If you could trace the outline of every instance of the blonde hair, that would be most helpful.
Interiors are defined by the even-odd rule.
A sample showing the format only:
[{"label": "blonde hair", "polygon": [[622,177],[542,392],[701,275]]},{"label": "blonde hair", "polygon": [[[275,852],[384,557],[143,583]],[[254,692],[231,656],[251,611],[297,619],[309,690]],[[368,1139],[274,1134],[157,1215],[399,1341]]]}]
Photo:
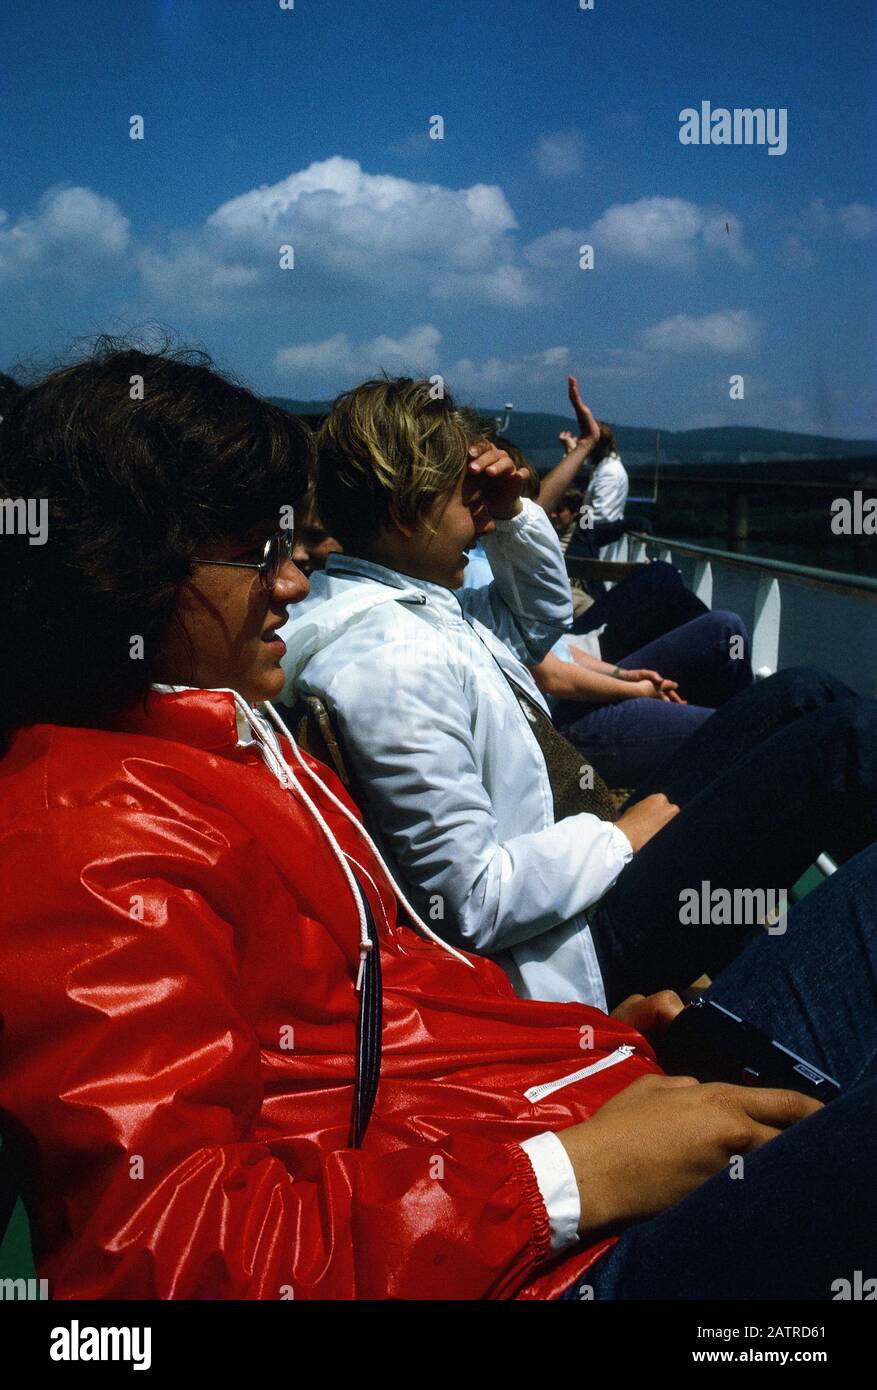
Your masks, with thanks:
[{"label": "blonde hair", "polygon": [[475,440],[493,437],[495,425],[467,407],[457,407],[448,393],[437,399],[434,385],[426,379],[372,379],[337,397],[317,434],[316,506],[326,528],[351,553],[362,552],[381,530],[396,523],[417,526],[436,499],[452,490],[466,465],[468,448]]}]

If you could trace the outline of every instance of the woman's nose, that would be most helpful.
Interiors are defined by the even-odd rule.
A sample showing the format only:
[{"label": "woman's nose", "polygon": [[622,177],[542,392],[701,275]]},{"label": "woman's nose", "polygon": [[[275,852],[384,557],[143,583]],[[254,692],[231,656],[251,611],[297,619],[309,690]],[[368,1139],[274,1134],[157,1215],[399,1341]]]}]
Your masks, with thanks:
[{"label": "woman's nose", "polygon": [[272,596],[278,602],[287,604],[300,602],[308,595],[310,586],[308,579],[291,559],[285,561],[281,566],[271,590]]}]

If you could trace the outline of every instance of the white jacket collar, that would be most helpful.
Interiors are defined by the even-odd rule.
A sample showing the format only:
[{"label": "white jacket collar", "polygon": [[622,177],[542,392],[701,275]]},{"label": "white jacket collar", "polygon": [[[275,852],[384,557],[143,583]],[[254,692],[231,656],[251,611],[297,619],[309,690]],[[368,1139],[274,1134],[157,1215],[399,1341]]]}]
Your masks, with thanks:
[{"label": "white jacket collar", "polygon": [[457,613],[461,609],[454,592],[446,587],[418,577],[410,576],[373,561],[336,552],[327,557],[326,573],[341,578],[366,579],[395,588],[415,591],[430,600]]}]

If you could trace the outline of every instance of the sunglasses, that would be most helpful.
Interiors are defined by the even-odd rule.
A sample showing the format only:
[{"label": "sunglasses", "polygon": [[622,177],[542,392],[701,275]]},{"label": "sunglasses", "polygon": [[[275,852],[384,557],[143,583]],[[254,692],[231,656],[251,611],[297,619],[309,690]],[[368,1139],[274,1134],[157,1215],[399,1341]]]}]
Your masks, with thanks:
[{"label": "sunglasses", "polygon": [[237,568],[257,569],[263,589],[271,590],[278,579],[282,566],[293,559],[293,533],[292,528],[276,532],[265,545],[262,560],[257,563],[194,559],[195,564]]}]

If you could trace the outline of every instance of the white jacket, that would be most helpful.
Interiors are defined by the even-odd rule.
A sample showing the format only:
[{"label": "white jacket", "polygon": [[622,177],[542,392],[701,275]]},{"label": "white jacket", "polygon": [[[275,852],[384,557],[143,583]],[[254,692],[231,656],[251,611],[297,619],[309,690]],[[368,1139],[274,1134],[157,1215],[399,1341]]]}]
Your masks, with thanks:
[{"label": "white jacket", "polygon": [[[586,487],[583,504],[580,513],[580,523],[609,522],[623,520],[629,489],[629,477],[619,455],[613,452],[595,466]],[[616,560],[621,558],[622,542],[616,541],[600,549],[599,556],[600,560]]]},{"label": "white jacket", "polygon": [[586,813],[554,822],[552,795],[543,755],[503,671],[546,709],[524,661],[536,664],[571,621],[570,591],[556,535],[543,509],[525,500],[522,512],[482,540],[495,577],[491,585],[457,596],[450,590],[341,553],[330,556],[325,571],[312,576],[310,597],[293,607],[281,635],[287,645],[285,702],[292,703],[297,692],[317,694],[334,713],[345,747],[391,858],[430,925],[454,943],[497,959],[523,997],[587,1002],[605,1009],[606,998],[584,910],[610,888],[633,852],[621,830]]}]

